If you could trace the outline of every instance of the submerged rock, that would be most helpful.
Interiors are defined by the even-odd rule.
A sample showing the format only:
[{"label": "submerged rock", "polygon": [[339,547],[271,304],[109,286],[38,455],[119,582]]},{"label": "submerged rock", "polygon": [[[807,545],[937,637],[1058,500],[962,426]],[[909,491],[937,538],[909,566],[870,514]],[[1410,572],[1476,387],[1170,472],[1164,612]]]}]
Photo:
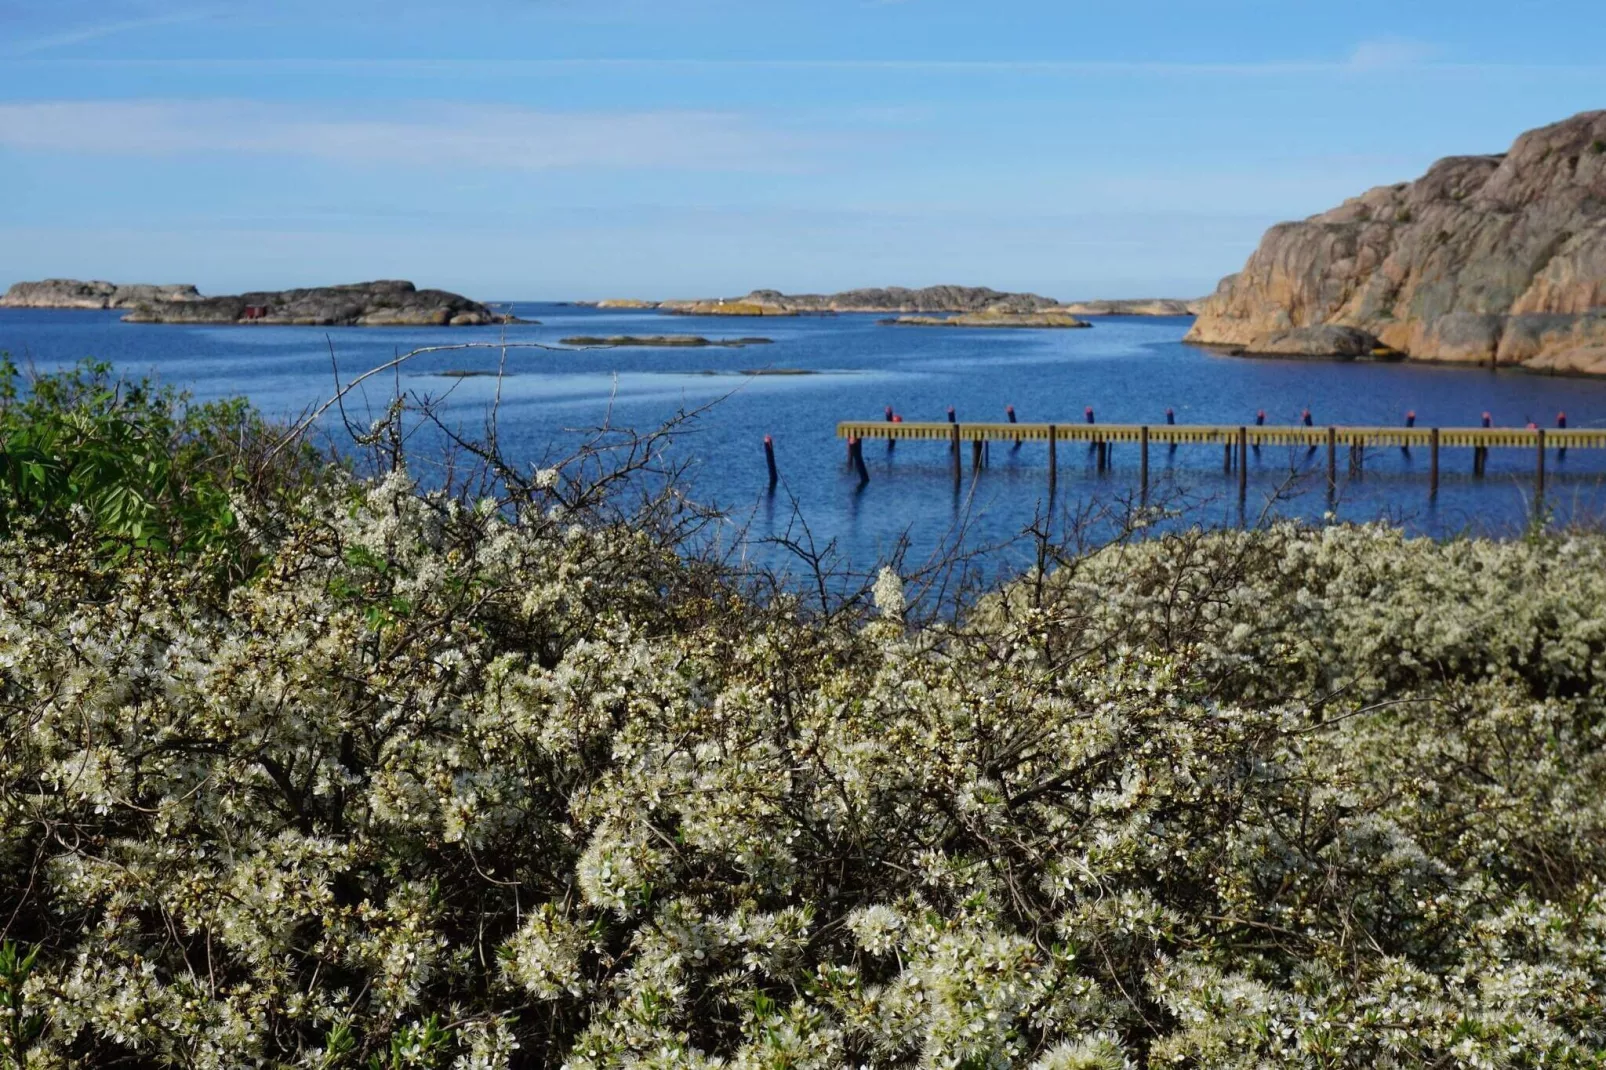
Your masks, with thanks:
[{"label": "submerged rock", "polygon": [[15,283],[0,299],[0,307],[51,309],[120,309],[142,304],[162,304],[204,300],[194,285],[116,284],[104,281],[85,281],[69,279],[49,279],[41,281]]},{"label": "submerged rock", "polygon": [[568,346],[587,347],[632,348],[653,347],[670,348],[722,347],[739,348],[754,345],[772,344],[772,339],[752,337],[712,340],[702,336],[682,335],[667,335],[663,336],[577,336],[560,339],[560,344]]},{"label": "submerged rock", "polygon": [[[1324,214],[1271,228],[1242,272],[1228,278],[1204,305],[1187,340],[1269,354],[1293,333],[1319,327],[1350,327],[1374,336],[1383,346],[1415,359],[1515,366],[1544,372],[1606,374],[1606,114],[1594,110],[1522,135],[1505,155],[1452,157],[1438,162],[1418,181],[1376,188]],[[1299,346],[1317,336],[1294,335]]]}]

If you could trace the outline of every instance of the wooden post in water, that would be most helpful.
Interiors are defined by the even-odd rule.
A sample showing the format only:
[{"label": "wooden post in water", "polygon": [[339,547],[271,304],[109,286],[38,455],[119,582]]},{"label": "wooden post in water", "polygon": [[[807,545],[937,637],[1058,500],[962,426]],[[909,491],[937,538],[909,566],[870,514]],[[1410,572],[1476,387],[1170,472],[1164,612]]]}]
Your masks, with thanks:
[{"label": "wooden post in water", "polygon": [[1224,444],[1224,473],[1230,473],[1232,469],[1232,444],[1230,440]]},{"label": "wooden post in water", "polygon": [[854,467],[859,477],[859,483],[861,487],[867,484],[870,480],[868,472],[863,456],[861,439],[854,437],[849,440],[850,451]]},{"label": "wooden post in water", "polygon": [[1336,428],[1330,425],[1327,429],[1327,483],[1329,499],[1336,495]]},{"label": "wooden post in water", "polygon": [[1057,488],[1057,425],[1049,425],[1047,430],[1048,438],[1049,497],[1051,501],[1055,496]]},{"label": "wooden post in water", "polygon": [[1142,501],[1146,503],[1148,495],[1149,479],[1149,455],[1150,433],[1148,425],[1142,425],[1140,429],[1140,492]]},{"label": "wooden post in water", "polygon": [[950,419],[950,450],[953,481],[957,489],[962,479],[962,469],[960,453],[960,429],[958,424]]},{"label": "wooden post in water", "polygon": [[1541,503],[1545,492],[1546,472],[1546,434],[1544,428],[1536,428],[1537,444],[1536,479],[1536,507]]},{"label": "wooden post in water", "polygon": [[1429,471],[1430,489],[1430,498],[1436,498],[1439,482],[1439,457],[1440,433],[1438,427],[1430,428],[1430,467]]},{"label": "wooden post in water", "polygon": [[977,439],[972,442],[972,474],[978,473],[982,465],[984,448],[984,444],[981,439]]},{"label": "wooden post in water", "polygon": [[773,437],[767,434],[764,438],[764,447],[769,479],[769,488],[772,492],[778,483],[778,471],[775,457]]},{"label": "wooden post in water", "polygon": [[1247,430],[1245,426],[1240,426],[1237,433],[1238,443],[1238,490],[1240,507],[1245,503],[1247,495],[1247,458],[1248,448]]}]

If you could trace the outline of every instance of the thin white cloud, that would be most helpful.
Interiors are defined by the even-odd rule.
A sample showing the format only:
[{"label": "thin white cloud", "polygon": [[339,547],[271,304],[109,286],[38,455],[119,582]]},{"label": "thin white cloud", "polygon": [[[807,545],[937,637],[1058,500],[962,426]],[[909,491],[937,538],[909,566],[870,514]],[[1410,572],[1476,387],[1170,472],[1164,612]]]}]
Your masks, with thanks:
[{"label": "thin white cloud", "polygon": [[525,77],[542,78],[587,71],[691,72],[721,70],[830,71],[928,75],[1152,76],[1261,78],[1358,75],[1386,66],[1409,66],[1415,73],[1452,75],[1545,74],[1553,76],[1598,77],[1606,73],[1606,64],[1565,64],[1447,62],[1431,59],[1439,52],[1431,46],[1385,40],[1359,44],[1349,55],[1338,59],[1295,59],[1220,63],[1128,60],[961,60],[801,58],[603,57],[518,60],[462,59],[293,59],[289,58],[132,60],[75,58],[23,61],[48,65],[116,69],[156,68],[197,72],[273,74],[359,74],[454,78],[466,76],[505,78]]},{"label": "thin white cloud", "polygon": [[806,145],[805,140],[761,128],[737,115],[690,111],[590,114],[544,112],[516,107],[429,103],[364,108],[311,108],[233,100],[102,100],[0,103],[0,146],[21,151],[123,156],[160,156],[229,153],[310,158],[349,165],[463,168],[534,171],[576,167],[726,171],[778,171],[798,168]]},{"label": "thin white cloud", "polygon": [[0,48],[0,55],[9,58],[23,58],[56,49],[114,36],[143,29],[201,21],[217,14],[218,8],[208,7],[167,13],[160,15],[111,19],[84,24],[54,33],[22,40]]},{"label": "thin white cloud", "polygon": [[1435,46],[1421,42],[1400,38],[1387,37],[1362,42],[1356,46],[1349,59],[1349,66],[1359,71],[1371,71],[1420,67],[1431,65],[1441,50]]}]

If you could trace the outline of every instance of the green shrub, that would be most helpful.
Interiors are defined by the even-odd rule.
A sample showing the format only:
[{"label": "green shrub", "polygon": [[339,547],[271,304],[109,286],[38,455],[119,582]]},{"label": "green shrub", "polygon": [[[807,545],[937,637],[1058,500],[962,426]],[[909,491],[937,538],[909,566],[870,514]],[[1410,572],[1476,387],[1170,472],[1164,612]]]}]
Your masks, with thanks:
[{"label": "green shrub", "polygon": [[43,375],[26,384],[11,359],[0,357],[0,532],[20,528],[63,536],[75,523],[86,525],[99,536],[104,559],[118,559],[141,552],[237,558],[243,548],[236,509],[239,502],[294,495],[321,477],[328,463],[299,442],[274,454],[284,434],[239,399],[194,406],[178,391],[114,377],[109,364],[86,362],[67,372]]}]

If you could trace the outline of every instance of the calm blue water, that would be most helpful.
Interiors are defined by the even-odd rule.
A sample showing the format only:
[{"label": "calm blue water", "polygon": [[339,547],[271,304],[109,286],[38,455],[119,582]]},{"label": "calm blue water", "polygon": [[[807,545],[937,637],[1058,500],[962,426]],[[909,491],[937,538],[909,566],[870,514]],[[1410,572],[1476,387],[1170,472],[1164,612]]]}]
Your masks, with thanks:
[{"label": "calm blue water", "polygon": [[[871,316],[733,321],[520,303],[516,311],[543,324],[507,328],[508,341],[553,343],[568,334],[695,333],[711,337],[768,336],[775,345],[742,349],[580,351],[512,350],[502,391],[501,442],[507,453],[532,462],[562,454],[581,430],[604,422],[648,430],[678,411],[712,405],[674,448],[691,464],[696,495],[723,507],[757,539],[787,530],[799,514],[820,543],[833,539],[854,565],[867,565],[909,536],[912,561],[946,542],[962,523],[970,541],[1008,539],[1029,523],[1047,494],[1044,448],[993,446],[990,465],[974,483],[954,493],[944,443],[866,444],[872,482],[860,492],[833,431],[839,419],[879,418],[888,404],[910,420],[941,420],[951,404],[961,420],[1000,420],[1011,403],[1023,421],[1077,422],[1090,404],[1101,421],[1162,423],[1168,405],[1181,423],[1251,423],[1260,408],[1272,423],[1294,423],[1307,405],[1318,423],[1397,424],[1413,408],[1421,426],[1474,426],[1487,408],[1501,425],[1552,424],[1562,409],[1573,427],[1606,426],[1606,383],[1449,367],[1265,361],[1217,356],[1181,343],[1188,320],[1109,318],[1082,332],[888,328]],[[122,325],[116,313],[0,310],[0,349],[44,370],[93,356],[208,398],[244,394],[270,415],[295,416],[332,394],[330,342],[346,379],[420,345],[498,341],[503,329],[346,329]],[[1341,518],[1393,517],[1421,532],[1518,531],[1531,516],[1533,457],[1524,451],[1495,451],[1485,480],[1472,480],[1470,452],[1445,450],[1440,499],[1427,502],[1424,456],[1373,448],[1360,481],[1345,480],[1337,510]],[[495,380],[444,378],[442,370],[496,368],[499,353],[473,350],[419,356],[399,373],[403,389],[441,399],[470,432],[481,426]],[[1154,448],[1154,478],[1175,480],[1205,521],[1237,522],[1236,479],[1223,474],[1220,447]],[[1551,456],[1548,507],[1557,522],[1596,519],[1606,512],[1606,457],[1575,449],[1563,462]],[[1116,451],[1112,470],[1099,475],[1084,447],[1061,446],[1058,510],[1129,495],[1136,479],[1136,447]],[[1305,451],[1267,448],[1251,462],[1250,520],[1272,491],[1307,464]],[[1319,518],[1326,509],[1321,456],[1315,456],[1299,494],[1277,506],[1285,514]],[[779,496],[767,495],[762,438],[773,434],[784,483]],[[366,394],[377,412],[399,380],[387,374]],[[798,368],[818,375],[750,377],[741,369]]]}]

